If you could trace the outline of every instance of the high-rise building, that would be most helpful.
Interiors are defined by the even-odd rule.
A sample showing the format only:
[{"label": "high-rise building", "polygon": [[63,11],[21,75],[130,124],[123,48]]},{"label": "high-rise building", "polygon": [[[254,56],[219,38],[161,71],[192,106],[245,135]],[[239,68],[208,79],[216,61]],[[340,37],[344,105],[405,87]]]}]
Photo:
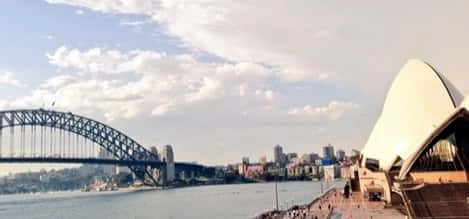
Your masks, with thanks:
[{"label": "high-rise building", "polygon": [[317,153],[311,153],[311,159],[313,163],[315,161],[321,158],[319,156]]},{"label": "high-rise building", "polygon": [[274,148],[274,163],[279,166],[282,167],[284,167],[286,162],[286,157],[284,153],[283,154],[283,149],[280,145],[276,145]]},{"label": "high-rise building", "polygon": [[172,182],[175,178],[175,170],[174,155],[173,150],[171,145],[165,145],[162,150],[161,155],[161,161],[165,162],[166,164],[166,182]]},{"label": "high-rise building", "polygon": [[245,164],[249,164],[250,162],[249,161],[249,157],[243,157],[242,159],[242,163]]},{"label": "high-rise building", "polygon": [[323,147],[323,158],[325,159],[329,159],[333,160],[334,158],[334,148],[331,144],[327,144],[329,145]]},{"label": "high-rise building", "polygon": [[344,160],[346,155],[344,150],[337,150],[336,154],[336,158],[338,161],[342,161]]},{"label": "high-rise building", "polygon": [[293,153],[290,153],[286,154],[286,157],[287,163],[291,163],[294,162],[295,159],[299,157],[298,156],[297,153],[291,152]]}]

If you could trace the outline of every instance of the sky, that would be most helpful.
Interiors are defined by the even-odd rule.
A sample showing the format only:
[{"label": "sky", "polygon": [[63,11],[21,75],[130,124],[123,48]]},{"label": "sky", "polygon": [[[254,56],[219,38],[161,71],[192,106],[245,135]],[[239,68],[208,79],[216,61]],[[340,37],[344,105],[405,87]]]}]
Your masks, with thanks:
[{"label": "sky", "polygon": [[462,93],[469,92],[469,27],[469,1],[383,1],[259,0],[105,0],[4,0],[0,11],[0,109],[43,108],[72,112],[99,120],[125,133],[147,147],[172,144],[176,161],[195,161],[205,164],[222,164],[239,162],[244,155],[255,161],[262,156],[272,159],[274,145],[281,144],[286,152],[309,153],[320,153],[323,146],[329,143],[348,152],[352,149],[361,149],[380,113],[386,92],[397,73],[409,58],[420,58],[430,63],[458,87]]}]

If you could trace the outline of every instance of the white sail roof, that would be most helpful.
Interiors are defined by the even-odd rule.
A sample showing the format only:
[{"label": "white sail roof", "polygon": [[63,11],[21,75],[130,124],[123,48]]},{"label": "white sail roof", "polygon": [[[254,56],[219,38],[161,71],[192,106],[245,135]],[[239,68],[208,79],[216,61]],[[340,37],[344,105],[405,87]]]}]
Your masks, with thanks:
[{"label": "white sail roof", "polygon": [[460,107],[463,107],[467,109],[468,111],[469,109],[469,94],[467,94],[464,99],[460,105]]},{"label": "white sail roof", "polygon": [[389,170],[398,156],[405,160],[410,156],[413,156],[428,136],[453,113],[455,109],[462,101],[462,96],[456,88],[445,78],[441,75],[432,67],[426,63],[420,60],[412,59],[407,62],[398,74],[387,94],[382,112],[369,138],[362,151],[364,157],[363,161],[365,162],[366,158],[370,158],[379,160],[381,169]]}]

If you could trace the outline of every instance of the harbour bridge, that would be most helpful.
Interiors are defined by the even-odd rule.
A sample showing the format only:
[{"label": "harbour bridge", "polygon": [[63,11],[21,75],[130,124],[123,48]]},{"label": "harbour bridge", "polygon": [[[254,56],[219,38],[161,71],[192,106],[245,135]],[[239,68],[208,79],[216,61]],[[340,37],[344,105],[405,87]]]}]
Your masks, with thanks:
[{"label": "harbour bridge", "polygon": [[[0,111],[0,163],[70,163],[93,164],[113,164],[121,166],[126,166],[140,179],[146,184],[155,186],[165,184],[155,176],[155,170],[166,171],[166,162],[160,160],[157,154],[151,152],[129,136],[101,122],[69,112],[64,112],[42,109],[22,109],[20,110],[12,110]],[[206,167],[193,163],[175,162],[175,168],[193,171],[203,171]],[[99,155],[104,151],[112,156],[103,157]]]}]

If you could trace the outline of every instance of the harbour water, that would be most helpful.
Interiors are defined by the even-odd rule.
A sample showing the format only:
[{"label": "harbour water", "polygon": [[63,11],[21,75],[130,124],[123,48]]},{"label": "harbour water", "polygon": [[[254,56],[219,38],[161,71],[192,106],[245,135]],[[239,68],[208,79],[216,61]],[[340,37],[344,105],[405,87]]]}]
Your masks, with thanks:
[{"label": "harbour water", "polygon": [[[91,192],[61,192],[41,194],[21,194],[0,196],[0,218],[14,219],[19,218],[64,218],[73,219],[96,218],[105,219],[110,218],[117,219],[142,218],[250,218],[274,207],[274,183],[223,185],[194,187],[166,190],[133,191]],[[321,182],[286,182],[278,183],[279,207],[285,209],[295,205],[302,205],[310,202],[321,193]],[[322,188],[326,188],[325,182]]]}]

